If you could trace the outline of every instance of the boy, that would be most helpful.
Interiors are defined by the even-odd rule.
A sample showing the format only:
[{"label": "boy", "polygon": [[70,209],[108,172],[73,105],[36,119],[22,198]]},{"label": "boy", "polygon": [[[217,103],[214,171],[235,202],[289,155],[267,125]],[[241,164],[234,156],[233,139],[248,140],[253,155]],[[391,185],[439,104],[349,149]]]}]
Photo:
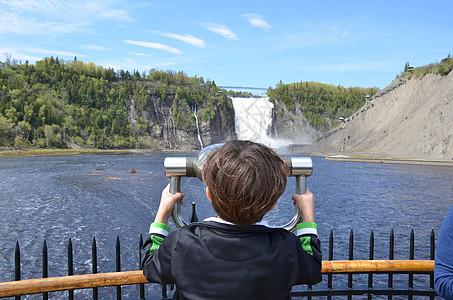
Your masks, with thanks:
[{"label": "boy", "polygon": [[284,229],[267,227],[261,220],[266,213],[272,210],[285,189],[289,172],[288,168],[282,159],[271,149],[263,145],[247,141],[232,141],[213,151],[203,167],[202,177],[207,186],[206,193],[217,215],[217,218],[209,218],[200,223],[190,224],[168,234],[169,229],[167,223],[176,201],[182,201],[183,195],[179,193],[174,195],[170,194],[168,186],[164,189],[157,214],[141,251],[143,272],[148,281],[167,284],[175,283],[177,288],[173,299],[287,299],[292,286],[298,284],[315,284],[321,281],[321,252],[314,219],[314,198],[312,193],[308,191],[303,195],[292,195],[293,200],[301,212],[304,223],[298,225],[296,235]]}]

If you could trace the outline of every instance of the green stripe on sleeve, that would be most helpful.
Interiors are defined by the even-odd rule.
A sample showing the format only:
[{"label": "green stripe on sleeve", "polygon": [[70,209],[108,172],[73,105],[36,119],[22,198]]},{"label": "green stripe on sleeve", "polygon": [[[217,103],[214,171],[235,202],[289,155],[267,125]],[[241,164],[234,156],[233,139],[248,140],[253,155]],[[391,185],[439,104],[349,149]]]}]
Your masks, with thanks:
[{"label": "green stripe on sleeve", "polygon": [[169,226],[163,223],[157,223],[155,222],[151,224],[150,227],[153,228],[158,228],[163,229],[167,231],[171,231],[170,230]]},{"label": "green stripe on sleeve", "polygon": [[152,242],[152,246],[149,251],[149,255],[150,255],[159,248],[163,240],[163,238],[158,236],[152,235],[151,234],[150,238]]},{"label": "green stripe on sleeve", "polygon": [[309,236],[303,236],[305,237],[300,237],[300,241],[303,249],[309,254],[313,256],[313,250],[311,246],[311,237]]},{"label": "green stripe on sleeve", "polygon": [[296,230],[297,228],[297,230],[305,228],[312,228],[317,229],[317,224],[313,222],[301,222],[303,223],[299,223],[298,222]]}]

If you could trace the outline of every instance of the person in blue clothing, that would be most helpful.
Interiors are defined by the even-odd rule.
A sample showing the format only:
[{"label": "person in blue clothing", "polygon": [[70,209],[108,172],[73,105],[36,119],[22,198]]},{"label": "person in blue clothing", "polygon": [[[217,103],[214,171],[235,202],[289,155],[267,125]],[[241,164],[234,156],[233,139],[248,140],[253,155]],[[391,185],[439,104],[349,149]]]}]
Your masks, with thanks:
[{"label": "person in blue clothing", "polygon": [[293,233],[281,228],[273,228],[266,225],[262,220],[265,214],[272,210],[285,189],[289,170],[284,161],[271,149],[263,145],[247,141],[230,141],[211,153],[203,167],[202,177],[206,185],[206,193],[218,217],[209,218],[199,223],[193,223],[169,233],[168,221],[175,203],[183,200],[183,193],[171,194],[168,186],[163,190],[160,204],[154,220],[150,227],[150,234],[145,240],[141,252],[141,263],[144,275],[148,281],[166,284],[174,283],[176,287],[173,299],[253,299],[268,300],[288,299],[292,286],[299,284],[315,284],[321,281],[322,254],[317,234],[317,226],[314,219],[314,195],[309,191],[302,195],[294,194],[292,197],[302,216],[303,222],[297,225],[297,231]]},{"label": "person in blue clothing", "polygon": [[436,251],[435,260],[434,276],[435,278],[435,288],[439,295],[445,299],[453,299],[453,206],[452,206],[441,228],[439,239]]}]

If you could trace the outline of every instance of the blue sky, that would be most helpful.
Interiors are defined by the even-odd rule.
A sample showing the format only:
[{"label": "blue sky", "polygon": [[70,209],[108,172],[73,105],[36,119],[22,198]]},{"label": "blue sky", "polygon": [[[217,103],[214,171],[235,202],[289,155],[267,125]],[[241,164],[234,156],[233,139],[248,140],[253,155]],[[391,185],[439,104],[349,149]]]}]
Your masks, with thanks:
[{"label": "blue sky", "polygon": [[0,0],[0,61],[4,61],[7,55],[17,60],[33,62],[51,56],[70,61],[76,56],[78,60],[116,69],[147,71],[153,68],[164,70],[184,71],[188,75],[213,80],[219,85],[269,88],[277,85],[280,81],[284,83],[314,81],[348,87],[355,86],[384,88],[401,72],[407,60],[412,66],[420,66],[439,61],[453,51],[453,0],[431,1],[309,1],[305,0],[293,1],[234,1],[169,0],[165,1],[118,0]]}]

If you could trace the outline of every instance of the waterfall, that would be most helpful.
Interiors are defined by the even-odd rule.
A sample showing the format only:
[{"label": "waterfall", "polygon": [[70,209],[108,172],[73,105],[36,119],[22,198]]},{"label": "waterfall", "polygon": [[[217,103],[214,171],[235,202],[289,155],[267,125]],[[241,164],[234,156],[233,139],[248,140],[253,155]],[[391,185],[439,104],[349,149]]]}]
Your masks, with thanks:
[{"label": "waterfall", "polygon": [[279,148],[284,146],[288,146],[290,142],[286,140],[281,140],[275,139],[270,136],[272,125],[272,115],[274,106],[272,102],[269,101],[269,97],[265,96],[266,97],[231,97],[235,114],[235,128],[238,139],[243,140],[250,140],[256,142],[258,142],[273,148]]},{"label": "waterfall", "polygon": [[192,113],[194,114],[196,126],[197,130],[198,140],[200,144],[201,149],[203,149],[203,141],[202,143],[201,135],[199,127],[199,123],[197,115],[197,107],[195,103],[192,109]]}]

